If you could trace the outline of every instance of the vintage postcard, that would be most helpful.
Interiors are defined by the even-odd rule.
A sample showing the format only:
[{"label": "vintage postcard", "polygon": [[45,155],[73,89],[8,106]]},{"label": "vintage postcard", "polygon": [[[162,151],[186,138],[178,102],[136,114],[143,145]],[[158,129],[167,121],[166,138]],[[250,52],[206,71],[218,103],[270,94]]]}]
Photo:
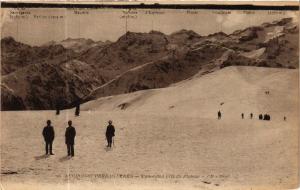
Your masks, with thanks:
[{"label": "vintage postcard", "polygon": [[293,189],[299,187],[299,7],[294,4],[253,5],[222,2],[206,4],[168,4],[75,3],[71,4],[2,2],[1,17],[1,176],[0,190],[30,190],[129,189],[212,189],[220,190]]}]

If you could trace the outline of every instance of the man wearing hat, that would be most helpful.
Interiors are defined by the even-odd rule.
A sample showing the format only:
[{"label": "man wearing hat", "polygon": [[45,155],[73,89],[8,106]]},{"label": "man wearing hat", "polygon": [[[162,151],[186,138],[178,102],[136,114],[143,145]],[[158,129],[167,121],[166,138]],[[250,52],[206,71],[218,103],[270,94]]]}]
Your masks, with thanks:
[{"label": "man wearing hat", "polygon": [[110,119],[108,122],[109,126],[108,124],[106,131],[106,135],[107,143],[109,144],[106,146],[111,148],[112,140],[112,139],[115,135],[115,129],[113,125],[112,126],[112,122]]}]

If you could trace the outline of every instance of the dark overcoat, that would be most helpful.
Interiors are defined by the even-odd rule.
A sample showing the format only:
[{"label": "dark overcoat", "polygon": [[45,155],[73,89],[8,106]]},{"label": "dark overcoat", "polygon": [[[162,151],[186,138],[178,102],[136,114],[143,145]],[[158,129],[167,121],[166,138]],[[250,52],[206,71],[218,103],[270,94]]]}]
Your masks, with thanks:
[{"label": "dark overcoat", "polygon": [[74,127],[72,126],[70,126],[66,128],[65,137],[65,143],[69,145],[74,145],[74,140],[76,135],[76,131]]},{"label": "dark overcoat", "polygon": [[113,125],[108,125],[107,128],[106,133],[106,137],[110,138],[114,136],[115,136],[115,129]]},{"label": "dark overcoat", "polygon": [[55,135],[54,128],[51,126],[48,126],[44,127],[44,128],[42,133],[45,141],[48,142],[52,142],[54,139]]}]

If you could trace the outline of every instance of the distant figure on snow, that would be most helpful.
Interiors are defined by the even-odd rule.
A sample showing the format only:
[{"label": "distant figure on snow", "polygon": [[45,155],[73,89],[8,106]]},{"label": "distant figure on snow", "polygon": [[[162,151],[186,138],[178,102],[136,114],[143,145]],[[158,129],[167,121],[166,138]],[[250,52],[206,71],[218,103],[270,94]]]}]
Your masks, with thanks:
[{"label": "distant figure on snow", "polygon": [[221,119],[221,113],[219,109],[218,114],[218,119]]},{"label": "distant figure on snow", "polygon": [[266,114],[265,113],[263,120],[265,120],[269,121],[271,119],[270,115]]},{"label": "distant figure on snow", "polygon": [[75,116],[79,116],[80,112],[80,102],[79,99],[76,103],[75,114]]},{"label": "distant figure on snow", "polygon": [[42,133],[45,141],[45,148],[46,154],[47,156],[49,152],[51,154],[49,155],[54,155],[52,149],[52,145],[54,140],[55,134],[53,126],[51,126],[51,121],[49,120],[47,120],[47,126],[45,126]]},{"label": "distant figure on snow", "polygon": [[244,119],[244,113],[241,114],[242,119]]},{"label": "distant figure on snow", "polygon": [[57,100],[56,107],[56,115],[59,115],[60,113],[60,104]]},{"label": "distant figure on snow", "polygon": [[250,119],[254,118],[253,117],[253,113],[250,113]]},{"label": "distant figure on snow", "polygon": [[110,120],[109,119],[108,124],[106,131],[106,135],[107,143],[108,143],[107,147],[111,147],[112,141],[112,139],[115,135],[115,129],[113,125],[112,126],[112,121]]},{"label": "distant figure on snow", "polygon": [[284,116],[284,121],[286,121],[286,116]]},{"label": "distant figure on snow", "polygon": [[259,114],[259,120],[262,120],[263,118],[262,114]]},{"label": "distant figure on snow", "polygon": [[70,119],[68,122],[68,127],[66,128],[65,137],[65,142],[67,146],[68,157],[69,156],[75,157],[74,156],[74,140],[76,135],[76,131],[74,127],[72,126],[72,122]]}]

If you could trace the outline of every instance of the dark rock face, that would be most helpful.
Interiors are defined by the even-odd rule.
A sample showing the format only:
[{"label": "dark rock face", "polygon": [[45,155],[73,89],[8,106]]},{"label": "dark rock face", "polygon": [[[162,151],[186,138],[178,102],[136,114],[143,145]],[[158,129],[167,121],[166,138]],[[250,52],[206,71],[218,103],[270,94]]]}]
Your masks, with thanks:
[{"label": "dark rock face", "polygon": [[73,58],[76,54],[71,50],[66,49],[61,45],[53,45],[38,47],[32,47],[28,45],[21,43],[17,42],[11,37],[6,37],[1,40],[1,74],[6,75],[31,64],[37,63],[41,63],[50,62],[54,64],[57,63],[64,62]]},{"label": "dark rock face", "polygon": [[[22,110],[26,108],[23,102],[22,98],[19,97],[13,94],[14,93],[5,87],[1,85],[1,110]],[[3,101],[4,100],[6,101]]]},{"label": "dark rock face", "polygon": [[[9,86],[14,89],[14,93],[21,99],[24,109],[46,109],[55,108],[57,101],[60,101],[64,108],[69,107],[77,99],[90,93],[93,88],[101,84],[101,81],[95,71],[85,63],[73,60],[74,61],[63,63],[65,64],[54,65],[46,63],[34,64],[3,77],[2,79],[2,83]],[[1,105],[3,110],[11,110],[5,103]],[[7,102],[6,97],[2,95],[2,102]]]},{"label": "dark rock face", "polygon": [[[206,36],[201,36],[190,30],[181,30],[169,35],[156,31],[152,31],[148,33],[140,33],[128,32],[122,36],[115,42],[95,42],[89,39],[67,39],[60,42],[51,42],[39,47],[34,47],[15,41],[11,36],[1,39],[1,71],[2,75],[1,94],[1,110],[43,109],[54,109],[59,101],[60,107],[65,108],[72,107],[79,98],[83,102],[101,97],[149,89],[165,87],[169,85],[189,78],[198,73],[203,75],[228,66],[234,65],[267,67],[298,68],[299,54],[299,27],[290,17],[271,23],[265,23],[260,26],[251,27],[228,34],[220,32]],[[126,105],[120,108],[125,109]]]}]

